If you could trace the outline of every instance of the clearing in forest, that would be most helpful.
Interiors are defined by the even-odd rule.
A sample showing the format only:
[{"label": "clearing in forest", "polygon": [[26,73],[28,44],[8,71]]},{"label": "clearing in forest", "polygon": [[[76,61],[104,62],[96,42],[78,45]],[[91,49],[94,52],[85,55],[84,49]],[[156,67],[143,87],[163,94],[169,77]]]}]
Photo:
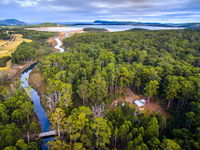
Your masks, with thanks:
[{"label": "clearing in forest", "polygon": [[[110,110],[114,109],[114,107],[115,107],[117,103],[124,102],[125,102],[129,103],[132,108],[137,108],[136,104],[134,104],[134,101],[137,100],[145,99],[146,97],[138,95],[135,94],[131,89],[127,88],[123,90],[125,96],[122,97],[115,100],[110,104],[109,109]],[[153,101],[154,100],[149,100],[151,101],[147,104],[145,106],[144,110],[141,110],[142,113],[146,114],[150,114],[154,112],[158,112],[164,115],[164,116],[168,116],[167,112],[165,112],[163,107],[158,103]]]}]

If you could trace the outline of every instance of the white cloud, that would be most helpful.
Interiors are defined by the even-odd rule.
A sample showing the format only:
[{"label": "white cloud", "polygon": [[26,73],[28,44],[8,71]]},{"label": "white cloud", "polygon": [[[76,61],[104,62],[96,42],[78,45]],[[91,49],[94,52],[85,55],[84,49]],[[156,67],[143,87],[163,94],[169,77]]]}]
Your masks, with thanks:
[{"label": "white cloud", "polygon": [[19,5],[19,6],[26,7],[36,6],[37,5],[41,2],[46,2],[50,3],[55,1],[57,0],[0,0],[0,4],[8,5],[9,4],[14,4],[15,3]]},{"label": "white cloud", "polygon": [[111,12],[108,10],[100,10],[95,13],[99,14],[109,14]]},{"label": "white cloud", "polygon": [[97,8],[109,8],[111,6],[107,3],[101,2],[91,2],[91,4],[90,5]]},{"label": "white cloud", "polygon": [[23,7],[25,7],[36,6],[40,0],[17,0],[16,3]]},{"label": "white cloud", "polygon": [[40,10],[45,10],[43,11],[47,10],[51,10],[57,12],[71,11],[76,10],[76,8],[74,7],[63,6],[53,5],[45,5],[47,6],[43,6],[36,8]]},{"label": "white cloud", "polygon": [[[161,0],[0,0],[0,4],[1,8],[0,11],[1,17],[7,18],[16,17],[21,18],[29,20],[29,18],[37,20],[38,18],[41,19],[56,20],[65,20],[63,19],[74,20],[75,17],[78,20],[82,20],[84,17],[84,20],[108,19],[111,20],[124,20],[152,22],[154,21],[157,22],[179,22],[188,20],[188,22],[200,21],[200,5],[198,5],[200,0],[169,0],[165,1]],[[12,9],[12,11],[8,10]]]},{"label": "white cloud", "polygon": [[57,11],[71,11],[76,9],[73,7],[63,6],[59,6],[49,5],[49,9],[51,9]]}]

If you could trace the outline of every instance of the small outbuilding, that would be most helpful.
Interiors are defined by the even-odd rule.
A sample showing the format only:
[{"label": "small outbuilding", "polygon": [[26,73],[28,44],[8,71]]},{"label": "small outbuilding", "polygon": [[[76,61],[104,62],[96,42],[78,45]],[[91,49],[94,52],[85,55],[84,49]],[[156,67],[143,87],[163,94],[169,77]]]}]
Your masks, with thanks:
[{"label": "small outbuilding", "polygon": [[144,110],[145,104],[146,104],[146,100],[142,99],[140,100],[135,100],[134,103],[138,106],[140,110]]}]

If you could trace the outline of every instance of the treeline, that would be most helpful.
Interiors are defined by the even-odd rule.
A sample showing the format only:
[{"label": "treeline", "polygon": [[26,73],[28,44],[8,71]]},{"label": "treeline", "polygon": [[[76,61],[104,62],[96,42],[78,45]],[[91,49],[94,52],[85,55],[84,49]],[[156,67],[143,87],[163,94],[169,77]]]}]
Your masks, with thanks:
[{"label": "treeline", "polygon": [[61,25],[56,23],[46,22],[44,23],[32,25],[29,25],[26,27],[30,28],[28,27],[32,28],[35,27],[33,28],[38,27],[58,27],[59,25],[59,27],[63,25]]},{"label": "treeline", "polygon": [[24,89],[19,86],[19,83],[17,83],[15,88],[7,86],[2,87],[1,85],[0,90],[0,149],[5,150],[18,150],[16,149],[23,150],[32,150],[39,149],[39,143],[33,139],[34,135],[39,132],[39,127],[35,120],[36,120],[33,109],[34,108],[29,97],[24,90]]},{"label": "treeline", "polygon": [[[200,92],[200,81],[199,74],[200,56],[199,52],[200,46],[200,30],[174,30],[172,31],[145,31],[110,33],[91,33],[76,35],[65,40],[64,45],[68,51],[62,54],[56,53],[49,55],[39,65],[43,75],[48,84],[47,95],[47,103],[52,115],[52,124],[54,128],[59,129],[60,133],[58,137],[51,143],[50,149],[56,149],[56,146],[71,149],[110,149],[114,148],[121,149],[177,149],[196,150],[200,148],[199,142],[200,112],[199,104]],[[120,92],[119,87],[130,88],[135,92],[146,96],[148,101],[156,98],[170,114],[169,119],[159,114],[137,114],[133,108],[129,108],[128,104],[123,107],[119,106],[113,110],[104,110],[114,97],[119,96]],[[90,107],[81,106],[79,105],[86,105]]]},{"label": "treeline", "polygon": [[37,31],[22,29],[14,29],[15,33],[18,33],[23,35],[23,38],[31,39],[35,41],[39,41],[48,39],[48,38],[53,36],[57,34],[52,32]]},{"label": "treeline", "polygon": [[51,51],[51,44],[47,43],[48,42],[44,41],[51,37],[55,35],[57,33],[46,32],[34,31],[22,29],[13,29],[14,31],[12,32],[17,33],[24,35],[23,36],[23,38],[27,38],[33,40],[33,42],[24,42],[20,44],[17,48],[15,52],[13,52],[11,57],[12,63],[14,63],[18,64],[22,63],[26,61],[38,59],[40,59],[45,55],[49,54]]},{"label": "treeline", "polygon": [[33,60],[38,59],[36,58],[41,58],[45,55],[49,54],[51,52],[51,48],[50,48],[49,44],[45,43],[46,42],[42,42],[36,41],[38,42],[24,42],[20,44],[17,48],[15,52],[13,52],[11,57],[12,63],[19,64],[20,64],[26,61]]},{"label": "treeline", "polygon": [[83,28],[83,31],[90,32],[107,32],[108,30],[104,28]]},{"label": "treeline", "polygon": [[4,29],[0,29],[0,40],[7,40],[11,39],[11,35],[9,31],[8,33],[8,31]]}]

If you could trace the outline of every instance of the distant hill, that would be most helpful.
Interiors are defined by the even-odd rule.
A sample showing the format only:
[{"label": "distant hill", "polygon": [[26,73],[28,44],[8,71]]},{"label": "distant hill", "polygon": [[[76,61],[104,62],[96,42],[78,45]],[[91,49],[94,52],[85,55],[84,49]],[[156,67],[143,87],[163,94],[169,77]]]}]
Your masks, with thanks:
[{"label": "distant hill", "polygon": [[174,25],[169,24],[155,23],[146,23],[138,22],[124,21],[105,21],[97,20],[93,22],[94,24],[107,25],[127,25],[142,26],[151,26],[166,27],[174,27]]},{"label": "distant hill", "polygon": [[34,25],[32,26],[36,27],[49,27],[62,26],[60,24],[48,22],[43,23]]},{"label": "distant hill", "polygon": [[193,28],[200,28],[200,23],[187,23],[179,25],[180,27]]},{"label": "distant hill", "polygon": [[15,19],[6,19],[4,20],[0,20],[0,25],[6,25],[4,26],[15,25],[26,25],[26,23]]},{"label": "distant hill", "polygon": [[200,23],[187,23],[177,24],[167,23],[169,24],[165,23],[167,24],[157,23],[145,23],[139,22],[123,21],[107,21],[97,20],[93,22],[94,24],[103,25],[127,25],[142,26],[150,26],[165,27],[177,27],[192,28],[200,28]]}]

